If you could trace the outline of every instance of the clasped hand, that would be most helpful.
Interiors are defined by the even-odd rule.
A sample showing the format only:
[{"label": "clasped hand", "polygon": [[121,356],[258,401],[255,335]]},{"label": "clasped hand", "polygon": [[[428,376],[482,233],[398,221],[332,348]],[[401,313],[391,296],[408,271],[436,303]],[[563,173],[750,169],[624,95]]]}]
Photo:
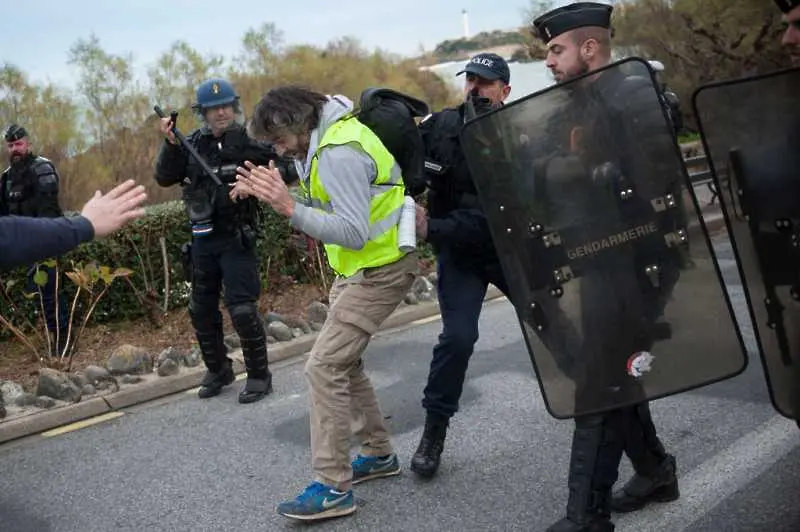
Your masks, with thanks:
[{"label": "clasped hand", "polygon": [[271,160],[268,167],[258,166],[246,160],[243,167],[237,167],[237,182],[231,185],[230,198],[235,201],[240,198],[251,196],[255,197],[261,201],[267,203],[277,212],[286,216],[292,216],[295,203],[275,163]]}]

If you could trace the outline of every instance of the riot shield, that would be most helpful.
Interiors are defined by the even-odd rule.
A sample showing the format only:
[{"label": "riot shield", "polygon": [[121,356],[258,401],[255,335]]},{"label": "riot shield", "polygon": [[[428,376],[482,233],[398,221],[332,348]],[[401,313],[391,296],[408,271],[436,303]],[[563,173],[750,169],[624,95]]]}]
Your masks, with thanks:
[{"label": "riot shield", "polygon": [[773,405],[780,414],[796,420],[800,419],[800,113],[797,106],[800,95],[800,69],[790,69],[759,76],[709,84],[698,88],[693,96],[693,103],[709,164],[730,229],[730,237],[737,256]]},{"label": "riot shield", "polygon": [[745,348],[698,205],[650,70],[642,59],[621,60],[588,75],[544,89],[467,122],[461,132],[461,142],[492,233],[528,349],[549,412],[556,418],[567,418],[612,410],[695,388],[737,375],[747,367]]}]

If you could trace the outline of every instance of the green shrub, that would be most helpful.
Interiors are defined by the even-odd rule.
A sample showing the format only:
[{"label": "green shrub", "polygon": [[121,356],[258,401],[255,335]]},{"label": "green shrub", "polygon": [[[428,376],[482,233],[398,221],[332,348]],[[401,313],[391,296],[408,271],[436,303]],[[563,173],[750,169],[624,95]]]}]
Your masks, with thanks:
[{"label": "green shrub", "polygon": [[[95,262],[99,265],[130,268],[134,271],[128,282],[119,282],[100,302],[94,316],[96,322],[109,322],[134,319],[144,316],[147,306],[142,303],[148,298],[163,309],[166,284],[164,260],[165,254],[169,279],[169,294],[168,309],[187,306],[189,293],[181,261],[181,247],[191,239],[187,216],[182,201],[173,201],[147,207],[147,216],[104,238],[86,243],[59,258],[61,272],[71,271],[71,264]],[[261,233],[257,248],[261,268],[262,288],[267,289],[268,272],[273,275],[289,276],[301,283],[314,282],[316,273],[308,265],[307,255],[316,255],[306,248],[307,240],[294,233],[285,217],[276,214],[266,207],[263,211]],[[27,267],[22,267],[3,273],[0,277],[17,305],[31,319],[34,315],[39,298],[28,300],[23,295]],[[74,294],[72,283],[64,276],[60,297],[68,297],[70,302]],[[8,315],[8,303],[3,301],[2,314]],[[323,250],[319,250],[326,269]],[[160,239],[161,235],[164,241],[163,251]]]}]

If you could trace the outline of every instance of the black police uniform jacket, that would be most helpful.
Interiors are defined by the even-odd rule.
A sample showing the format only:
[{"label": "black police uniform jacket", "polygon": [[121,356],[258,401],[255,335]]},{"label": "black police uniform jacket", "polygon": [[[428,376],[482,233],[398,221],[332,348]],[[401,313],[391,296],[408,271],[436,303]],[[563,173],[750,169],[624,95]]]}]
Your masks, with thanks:
[{"label": "black police uniform jacket", "polygon": [[428,187],[427,200],[429,216],[427,240],[438,254],[444,248],[458,255],[463,264],[482,265],[499,262],[488,223],[484,214],[460,143],[459,134],[463,126],[465,105],[461,104],[455,108],[448,108],[428,116],[420,123],[419,128],[425,145],[426,173]]},{"label": "black police uniform jacket", "polygon": [[204,159],[223,184],[220,188],[183,146],[173,145],[165,139],[156,162],[155,179],[160,186],[165,187],[181,184],[184,201],[192,219],[192,211],[210,206],[212,213],[210,217],[216,234],[230,234],[246,224],[257,230],[259,209],[257,199],[251,197],[233,202],[229,196],[230,188],[227,184],[236,182],[236,167],[248,161],[258,165],[268,165],[269,161],[274,161],[285,181],[291,181],[290,176],[296,175],[293,164],[279,157],[271,145],[257,141],[247,135],[246,128],[237,122],[219,137],[215,137],[207,127],[200,128],[187,135],[187,140]]},{"label": "black police uniform jacket", "polygon": [[29,154],[20,162],[12,165],[4,171],[0,179],[0,215],[10,215],[53,218],[62,216],[63,212],[58,202],[59,184],[60,179],[57,171],[52,163],[44,157]]}]

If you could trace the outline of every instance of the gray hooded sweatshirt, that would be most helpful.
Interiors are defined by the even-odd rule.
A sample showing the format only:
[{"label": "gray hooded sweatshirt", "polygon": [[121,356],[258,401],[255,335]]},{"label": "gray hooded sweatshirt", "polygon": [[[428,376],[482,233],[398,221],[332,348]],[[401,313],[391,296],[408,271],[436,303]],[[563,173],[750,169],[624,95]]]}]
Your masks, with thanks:
[{"label": "gray hooded sweatshirt", "polygon": [[[293,227],[326,244],[333,244],[356,250],[363,248],[368,240],[371,193],[370,186],[377,176],[377,168],[372,158],[356,144],[325,147],[320,153],[317,161],[319,177],[330,198],[332,212],[328,213],[311,207],[309,197],[306,205],[296,203],[294,212],[290,220]],[[298,173],[308,189],[310,181],[310,163],[322,137],[330,125],[353,109],[353,102],[343,95],[334,95],[323,107],[319,125],[311,133],[309,147],[305,162],[295,161]]]}]

